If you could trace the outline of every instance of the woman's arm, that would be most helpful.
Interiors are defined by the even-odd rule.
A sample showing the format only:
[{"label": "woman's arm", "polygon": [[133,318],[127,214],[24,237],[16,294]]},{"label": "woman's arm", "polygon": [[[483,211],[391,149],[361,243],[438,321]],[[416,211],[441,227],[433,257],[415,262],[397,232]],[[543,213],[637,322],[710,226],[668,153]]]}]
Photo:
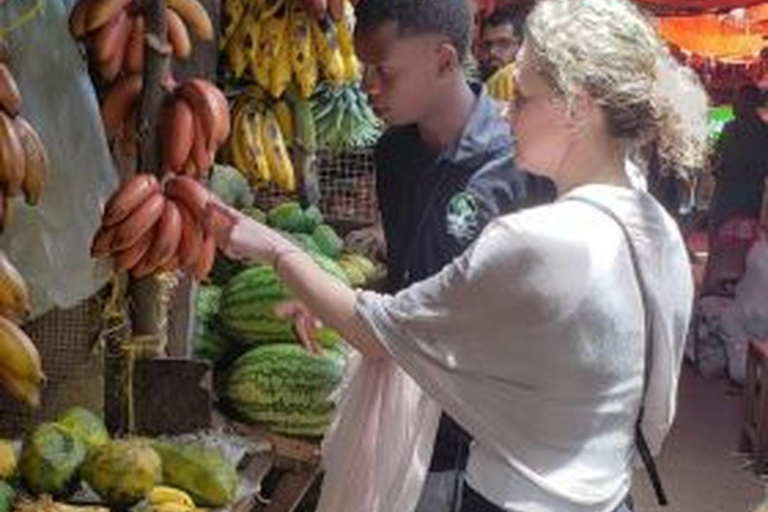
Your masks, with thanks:
[{"label": "woman's arm", "polygon": [[308,255],[300,250],[291,250],[276,256],[275,267],[279,275],[293,292],[297,299],[303,303],[325,324],[330,326],[339,332],[345,340],[367,357],[374,358],[384,357],[387,353],[383,346],[361,319],[355,310],[356,294],[351,288],[320,269]]},{"label": "woman's arm", "polygon": [[322,322],[338,331],[344,339],[367,357],[382,357],[388,353],[355,311],[356,293],[350,288],[320,269],[306,253],[280,234],[233,209],[213,199],[209,201],[208,214],[206,220],[208,228],[216,238],[218,246],[230,257],[272,265],[298,300],[305,304]]}]

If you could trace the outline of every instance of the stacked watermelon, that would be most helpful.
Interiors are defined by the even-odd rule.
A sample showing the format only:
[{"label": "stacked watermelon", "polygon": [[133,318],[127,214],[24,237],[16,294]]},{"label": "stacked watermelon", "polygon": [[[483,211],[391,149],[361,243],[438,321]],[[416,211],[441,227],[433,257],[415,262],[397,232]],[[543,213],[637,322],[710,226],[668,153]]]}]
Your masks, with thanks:
[{"label": "stacked watermelon", "polygon": [[[218,390],[226,412],[230,412],[241,421],[259,423],[280,434],[303,436],[322,436],[330,422],[334,408],[334,400],[343,375],[346,359],[345,345],[337,333],[327,328],[318,329],[317,340],[321,344],[320,354],[309,354],[299,342],[290,319],[278,318],[274,312],[275,305],[291,298],[291,293],[272,268],[260,265],[247,266],[218,256],[213,273],[213,284],[200,287],[196,302],[196,321],[193,345],[195,356],[213,361],[217,374]],[[243,209],[247,214],[280,230],[306,250],[319,266],[341,281],[350,285],[349,272],[338,263],[351,256],[344,253],[343,242],[330,226],[324,224],[320,211],[314,207],[303,209],[295,201],[279,205],[265,214],[252,206]]]}]

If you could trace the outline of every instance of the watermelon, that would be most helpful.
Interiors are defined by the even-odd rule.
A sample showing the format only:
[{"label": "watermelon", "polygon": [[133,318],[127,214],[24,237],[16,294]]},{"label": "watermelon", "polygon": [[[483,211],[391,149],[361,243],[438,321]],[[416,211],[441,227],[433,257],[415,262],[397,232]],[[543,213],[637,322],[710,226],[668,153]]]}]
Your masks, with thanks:
[{"label": "watermelon", "polygon": [[344,351],[338,348],[322,350],[321,355],[312,355],[299,345],[292,343],[278,343],[254,348],[242,356],[232,365],[227,381],[225,394],[229,404],[245,420],[264,424],[275,432],[293,435],[321,435],[330,423],[334,406],[334,397],[342,380],[346,358]]},{"label": "watermelon", "polygon": [[[278,318],[274,313],[275,305],[292,297],[290,291],[271,267],[259,265],[249,268],[232,278],[222,292],[219,317],[225,333],[238,342],[244,344],[284,342],[297,340],[291,319]],[[339,279],[346,280],[346,276],[341,268],[334,262],[321,255],[309,254],[327,271],[340,274]],[[325,330],[321,330],[321,336],[325,336]]]}]

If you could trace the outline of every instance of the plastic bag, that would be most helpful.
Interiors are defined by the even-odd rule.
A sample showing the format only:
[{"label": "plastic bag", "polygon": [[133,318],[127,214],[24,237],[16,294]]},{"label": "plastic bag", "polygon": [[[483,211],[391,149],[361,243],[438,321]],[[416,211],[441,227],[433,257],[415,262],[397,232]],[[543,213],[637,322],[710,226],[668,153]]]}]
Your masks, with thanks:
[{"label": "plastic bag", "polygon": [[[17,81],[23,97],[21,112],[37,129],[46,147],[50,163],[45,187],[40,203],[34,207],[28,207],[20,198],[14,200],[14,215],[0,241],[0,245],[23,275],[30,289],[33,316],[37,316],[56,306],[62,308],[72,307],[95,293],[109,278],[110,272],[106,265],[92,260],[89,254],[90,240],[98,227],[103,202],[117,185],[118,179],[103,130],[97,99],[80,49],[68,33],[66,8],[62,0],[45,0],[43,10],[29,21],[7,35],[10,51],[9,66]],[[35,5],[34,1],[5,2],[0,13],[0,25],[7,27]]]},{"label": "plastic bag", "polygon": [[357,363],[351,361],[347,368],[353,373],[344,390],[336,419],[324,442],[323,455],[325,474],[317,512],[412,512],[417,505],[429,465],[441,410],[392,359],[369,360],[364,358]]},{"label": "plastic bag", "polygon": [[725,342],[729,363],[729,376],[737,382],[743,382],[746,377],[746,368],[747,350],[749,342],[754,339],[764,339],[768,334],[768,242],[762,239],[754,243],[750,249],[746,259],[746,269],[744,275],[737,285],[734,290],[734,299],[731,305],[722,315],[722,326],[725,333]]}]

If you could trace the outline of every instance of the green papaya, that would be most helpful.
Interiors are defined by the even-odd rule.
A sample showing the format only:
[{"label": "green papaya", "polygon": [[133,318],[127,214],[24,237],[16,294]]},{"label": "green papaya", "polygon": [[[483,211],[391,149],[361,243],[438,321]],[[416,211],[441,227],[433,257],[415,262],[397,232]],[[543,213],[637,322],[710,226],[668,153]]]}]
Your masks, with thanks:
[{"label": "green papaya", "polygon": [[129,439],[113,441],[96,449],[88,458],[82,469],[83,478],[89,485],[107,504],[117,507],[130,506],[144,498],[151,489],[162,482],[162,471],[161,460],[148,441],[139,439]]},{"label": "green papaya", "polygon": [[105,444],[110,441],[110,436],[102,419],[88,409],[81,407],[72,407],[63,412],[57,419],[57,423],[65,428],[85,442],[89,449],[91,449]]},{"label": "green papaya", "polygon": [[153,447],[160,456],[162,460],[163,484],[186,491],[199,507],[223,507],[229,504],[234,500],[239,484],[239,477],[235,466],[226,459],[218,450],[191,445],[184,445],[161,442],[154,442]]},{"label": "green papaya", "polygon": [[81,466],[86,459],[88,451],[86,443],[64,426],[54,423],[45,423],[40,425],[31,432],[24,441],[19,462],[19,468],[23,483],[28,490],[35,494],[48,494],[57,498],[67,497],[75,490],[78,482],[78,472]]},{"label": "green papaya", "polygon": [[344,246],[343,241],[329,225],[325,224],[321,224],[316,228],[312,234],[313,239],[323,254],[334,260],[340,257]]}]

